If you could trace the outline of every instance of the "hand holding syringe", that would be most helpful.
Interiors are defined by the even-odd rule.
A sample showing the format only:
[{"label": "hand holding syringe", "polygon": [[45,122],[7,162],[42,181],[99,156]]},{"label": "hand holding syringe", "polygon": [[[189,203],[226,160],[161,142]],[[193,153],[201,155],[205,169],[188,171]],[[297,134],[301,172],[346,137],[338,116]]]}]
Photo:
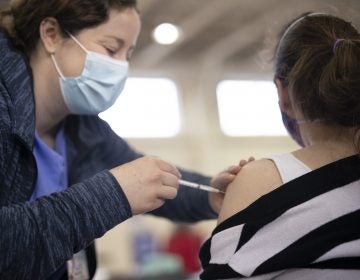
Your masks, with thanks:
[{"label": "hand holding syringe", "polygon": [[179,180],[179,183],[180,185],[189,187],[206,191],[211,192],[222,193],[226,193],[222,191],[213,187],[196,183],[191,182],[183,180]]}]

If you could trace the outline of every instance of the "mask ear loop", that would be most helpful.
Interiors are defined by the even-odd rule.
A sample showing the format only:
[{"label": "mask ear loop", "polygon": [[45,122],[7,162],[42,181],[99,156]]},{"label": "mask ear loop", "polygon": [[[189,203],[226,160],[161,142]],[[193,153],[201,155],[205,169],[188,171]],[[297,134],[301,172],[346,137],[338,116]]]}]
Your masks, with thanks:
[{"label": "mask ear loop", "polygon": [[[75,43],[87,54],[88,54],[88,50],[80,43],[77,38],[73,36],[70,32],[66,31],[66,32]],[[51,58],[57,71],[59,75],[62,79],[65,79],[65,77],[59,67],[57,62],[56,61],[54,54],[51,54]]]},{"label": "mask ear loop", "polygon": [[65,79],[65,77],[59,67],[54,56],[54,54],[51,54],[51,58],[57,71],[59,75],[62,79]]},{"label": "mask ear loop", "polygon": [[71,32],[66,31],[66,32],[75,43],[87,54],[88,54],[88,50],[83,46],[77,38],[70,33]]}]

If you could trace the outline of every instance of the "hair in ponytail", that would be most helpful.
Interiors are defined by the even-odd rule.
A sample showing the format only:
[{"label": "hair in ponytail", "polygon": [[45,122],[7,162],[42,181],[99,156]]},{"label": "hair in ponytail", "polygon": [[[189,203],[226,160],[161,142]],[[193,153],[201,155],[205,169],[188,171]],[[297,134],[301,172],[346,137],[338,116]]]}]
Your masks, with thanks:
[{"label": "hair in ponytail", "polygon": [[[288,86],[290,95],[294,103],[301,111],[306,119],[310,121],[319,120],[325,120],[330,123],[359,130],[360,124],[360,36],[358,31],[351,23],[332,15],[317,13],[307,13],[294,21],[285,29],[277,47],[275,57],[275,76]],[[360,139],[358,136],[356,141],[358,149],[360,146]]]}]

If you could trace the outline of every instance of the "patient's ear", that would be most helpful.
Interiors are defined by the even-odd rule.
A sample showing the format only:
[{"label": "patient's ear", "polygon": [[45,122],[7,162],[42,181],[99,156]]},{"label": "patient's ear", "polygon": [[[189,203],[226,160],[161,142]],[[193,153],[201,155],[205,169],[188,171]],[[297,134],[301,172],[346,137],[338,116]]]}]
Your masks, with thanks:
[{"label": "patient's ear", "polygon": [[281,80],[277,79],[275,79],[275,84],[276,84],[279,101],[279,105],[280,109],[288,115],[292,117],[294,117],[294,113],[293,109],[288,92],[288,86],[285,86]]}]

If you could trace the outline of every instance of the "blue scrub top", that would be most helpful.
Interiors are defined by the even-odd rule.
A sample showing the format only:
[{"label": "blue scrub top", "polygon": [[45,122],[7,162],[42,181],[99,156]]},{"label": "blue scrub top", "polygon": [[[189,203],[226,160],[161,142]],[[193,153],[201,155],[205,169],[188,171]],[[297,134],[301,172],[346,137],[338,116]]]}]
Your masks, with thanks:
[{"label": "blue scrub top", "polygon": [[[35,157],[38,172],[37,179],[34,191],[29,201],[33,201],[42,196],[46,196],[56,192],[60,192],[66,189],[68,185],[68,178],[66,154],[64,127],[61,126],[56,136],[55,148],[51,149],[40,137],[36,131],[35,134],[35,138],[33,154]],[[66,265],[64,264],[48,279],[55,280],[62,279],[66,273]]]},{"label": "blue scrub top", "polygon": [[47,144],[42,141],[37,132],[35,132],[35,140],[33,153],[35,157],[37,165],[38,174],[36,183],[34,191],[30,199],[32,201],[39,197],[49,195],[55,192],[60,192],[66,189],[68,184],[68,178],[65,143],[64,127],[62,125],[56,136],[55,148],[51,149]]}]

